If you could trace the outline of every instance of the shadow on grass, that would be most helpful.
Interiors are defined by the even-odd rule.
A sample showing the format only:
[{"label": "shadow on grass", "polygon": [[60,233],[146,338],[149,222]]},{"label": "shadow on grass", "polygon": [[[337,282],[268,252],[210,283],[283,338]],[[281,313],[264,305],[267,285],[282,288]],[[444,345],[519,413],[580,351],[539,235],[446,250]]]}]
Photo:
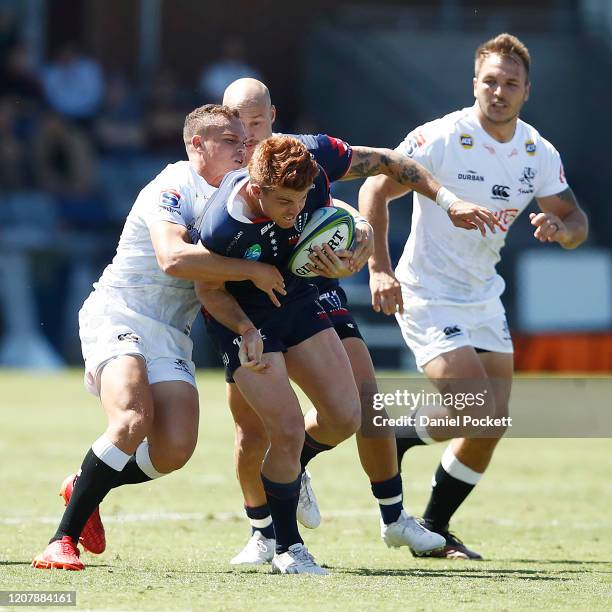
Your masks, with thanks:
[{"label": "shadow on grass", "polygon": [[17,565],[30,566],[31,564],[31,560],[29,561],[1,561],[0,559],[0,566],[9,566],[14,565],[19,566]]},{"label": "shadow on grass", "polygon": [[573,565],[608,565],[612,567],[612,559],[608,561],[598,561],[576,560],[568,560],[566,559],[560,560],[530,559],[495,559],[495,562],[512,563],[546,564]]},{"label": "shadow on grass", "polygon": [[[337,567],[335,571],[344,574],[350,574],[360,576],[370,576],[377,577],[381,576],[392,577],[390,576],[421,578],[464,578],[482,580],[505,578],[533,581],[556,581],[561,582],[574,580],[572,578],[563,576],[556,572],[553,574],[536,570],[508,569],[495,569],[485,568],[481,570],[462,568],[444,568],[439,570],[431,569],[399,569],[343,568]],[[574,571],[570,573],[581,574],[585,572]]]},{"label": "shadow on grass", "polygon": [[[31,559],[26,561],[4,561],[0,560],[0,566],[31,566]],[[86,567],[106,568],[113,567],[106,563],[85,563]]]}]

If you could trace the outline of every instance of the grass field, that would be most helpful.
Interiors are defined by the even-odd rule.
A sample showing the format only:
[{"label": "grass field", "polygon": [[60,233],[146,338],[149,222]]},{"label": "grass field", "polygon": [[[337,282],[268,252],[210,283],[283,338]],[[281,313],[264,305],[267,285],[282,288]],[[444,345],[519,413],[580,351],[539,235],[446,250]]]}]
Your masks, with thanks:
[{"label": "grass field", "polygon": [[[76,590],[78,609],[292,610],[296,609],[351,610],[425,610],[445,608],[491,610],[562,609],[612,609],[612,488],[609,440],[504,440],[488,473],[457,516],[453,527],[467,543],[487,557],[485,563],[413,559],[405,549],[388,550],[379,538],[377,510],[369,491],[369,484],[359,465],[353,440],[312,462],[311,469],[323,516],[321,528],[302,532],[316,559],[331,569],[330,577],[273,576],[266,567],[249,570],[232,570],[227,561],[240,549],[248,535],[232,464],[233,429],[224,398],[224,386],[220,373],[198,374],[202,409],[199,445],[190,463],[181,472],[156,482],[113,490],[101,508],[109,539],[107,551],[99,557],[84,555],[86,572],[39,571],[29,568],[31,557],[42,550],[54,531],[63,507],[57,493],[62,477],[79,466],[84,453],[103,428],[103,418],[96,399],[84,392],[80,370],[47,376],[0,371],[0,446],[2,501],[0,512],[0,590]],[[430,480],[443,446],[412,449],[404,464],[406,508],[414,514],[421,512],[428,496]]]}]

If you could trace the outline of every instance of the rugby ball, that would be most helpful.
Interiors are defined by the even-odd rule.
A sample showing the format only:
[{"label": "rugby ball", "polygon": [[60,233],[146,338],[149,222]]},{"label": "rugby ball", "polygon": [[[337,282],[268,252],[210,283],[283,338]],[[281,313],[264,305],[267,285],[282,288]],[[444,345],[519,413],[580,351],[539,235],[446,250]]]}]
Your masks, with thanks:
[{"label": "rugby ball", "polygon": [[308,269],[307,264],[312,263],[309,257],[315,246],[323,247],[327,243],[334,251],[352,248],[355,234],[355,225],[353,217],[344,209],[330,206],[318,209],[311,215],[302,232],[289,261],[288,266],[292,273],[300,277],[316,277],[316,273]]}]

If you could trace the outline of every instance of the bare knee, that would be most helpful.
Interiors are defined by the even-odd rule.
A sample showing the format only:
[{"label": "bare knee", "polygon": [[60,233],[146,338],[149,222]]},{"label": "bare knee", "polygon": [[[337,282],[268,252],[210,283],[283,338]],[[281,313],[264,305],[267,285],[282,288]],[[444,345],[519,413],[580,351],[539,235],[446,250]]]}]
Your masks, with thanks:
[{"label": "bare knee", "polygon": [[273,424],[268,432],[270,441],[270,447],[276,455],[280,454],[288,458],[294,458],[299,456],[303,447],[305,435],[304,424],[303,419],[299,418],[293,419],[284,419]]},{"label": "bare knee", "polygon": [[102,396],[103,404],[109,420],[108,431],[118,440],[123,442],[129,446],[138,444],[147,436],[151,429],[154,415],[153,403],[147,388],[143,388],[142,381],[129,379],[123,386],[113,389]]},{"label": "bare knee", "polygon": [[267,434],[262,424],[255,425],[242,423],[236,425],[235,446],[237,459],[241,464],[259,466],[263,459],[270,442]]},{"label": "bare knee", "polygon": [[109,425],[108,430],[115,439],[135,448],[149,433],[152,423],[152,410],[139,410],[131,408],[124,408],[114,417]]},{"label": "bare knee", "polygon": [[156,443],[152,448],[150,452],[152,462],[156,470],[162,473],[168,473],[182,468],[190,459],[195,449],[197,438],[183,438],[171,439],[166,438],[162,443]]},{"label": "bare knee", "polygon": [[333,414],[333,422],[330,424],[339,438],[343,439],[347,439],[359,430],[361,426],[361,409],[360,402],[356,400],[353,402],[348,402],[344,401],[341,405],[342,409],[338,409],[328,412]]}]

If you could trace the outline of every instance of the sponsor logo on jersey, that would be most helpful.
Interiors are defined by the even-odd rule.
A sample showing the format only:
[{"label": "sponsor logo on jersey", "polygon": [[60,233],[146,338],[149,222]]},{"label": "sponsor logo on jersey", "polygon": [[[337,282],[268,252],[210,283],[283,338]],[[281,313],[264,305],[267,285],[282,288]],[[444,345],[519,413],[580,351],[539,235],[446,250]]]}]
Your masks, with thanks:
[{"label": "sponsor logo on jersey", "polygon": [[243,258],[252,261],[257,261],[261,256],[262,252],[262,248],[260,244],[254,244],[249,247],[245,252]]},{"label": "sponsor logo on jersey", "polygon": [[234,237],[233,237],[226,249],[226,254],[229,254],[235,246],[244,233],[241,229]]},{"label": "sponsor logo on jersey", "polygon": [[340,297],[336,291],[321,293],[319,297],[320,302],[326,302],[329,306],[327,309],[328,312],[334,312],[342,310],[342,305]]},{"label": "sponsor logo on jersey", "polygon": [[274,222],[272,222],[265,225],[264,226],[260,231],[261,235],[263,235],[269,231],[274,225]]},{"label": "sponsor logo on jersey", "polygon": [[[237,336],[236,335],[232,341],[234,345],[239,347],[243,338],[242,334]],[[262,340],[266,340],[267,336],[266,335],[262,333],[261,329],[256,330],[258,331],[260,335]]]},{"label": "sponsor logo on jersey", "polygon": [[410,138],[406,140],[402,149],[403,154],[408,157],[412,157],[419,146],[415,138]]},{"label": "sponsor logo on jersey", "polygon": [[466,170],[468,171],[458,173],[457,178],[460,180],[464,180],[482,182],[485,180],[484,176],[478,174],[472,170]]},{"label": "sponsor logo on jersey", "polygon": [[418,148],[423,145],[426,141],[424,135],[420,132],[413,132],[407,136],[404,142],[402,149],[403,154],[409,157],[412,157]]},{"label": "sponsor logo on jersey", "polygon": [[163,190],[160,195],[159,203],[159,207],[170,212],[178,212],[180,208],[181,195],[178,191],[174,190]]},{"label": "sponsor logo on jersey", "polygon": [[529,167],[524,167],[522,175],[519,180],[521,184],[519,191],[520,194],[530,194],[534,193],[534,189],[533,182],[537,173],[536,169]]},{"label": "sponsor logo on jersey", "polygon": [[515,207],[510,209],[503,209],[494,213],[494,215],[499,223],[498,227],[502,232],[507,232],[510,226],[514,220],[517,216],[519,211]]},{"label": "sponsor logo on jersey", "polygon": [[465,149],[469,149],[473,148],[474,142],[473,138],[471,135],[467,134],[461,134],[460,137],[460,142],[461,146]]},{"label": "sponsor logo on jersey", "polygon": [[492,146],[488,144],[483,144],[484,148],[492,155],[495,155],[495,148]]},{"label": "sponsor logo on jersey", "polygon": [[176,370],[182,371],[188,374],[191,374],[189,367],[186,361],[182,359],[175,359],[174,364],[176,365],[174,366]]},{"label": "sponsor logo on jersey", "polygon": [[140,337],[136,334],[132,332],[127,332],[125,333],[119,334],[117,337],[119,341],[125,341],[140,342]]},{"label": "sponsor logo on jersey", "polygon": [[451,326],[444,327],[443,332],[447,338],[449,338],[454,337],[463,333],[460,327],[456,325],[451,325]]},{"label": "sponsor logo on jersey", "polygon": [[503,320],[502,327],[503,339],[506,341],[511,341],[511,337],[508,324],[506,319],[505,316]]},{"label": "sponsor logo on jersey", "polygon": [[500,200],[509,201],[510,193],[510,187],[503,185],[493,185],[492,190],[491,188],[492,199]]},{"label": "sponsor logo on jersey", "polygon": [[530,139],[525,142],[525,149],[527,154],[532,156],[535,155],[536,151],[536,146],[533,140]]},{"label": "sponsor logo on jersey", "polygon": [[188,224],[187,226],[187,230],[192,244],[197,244],[199,241],[200,236],[199,231],[193,224]]}]

